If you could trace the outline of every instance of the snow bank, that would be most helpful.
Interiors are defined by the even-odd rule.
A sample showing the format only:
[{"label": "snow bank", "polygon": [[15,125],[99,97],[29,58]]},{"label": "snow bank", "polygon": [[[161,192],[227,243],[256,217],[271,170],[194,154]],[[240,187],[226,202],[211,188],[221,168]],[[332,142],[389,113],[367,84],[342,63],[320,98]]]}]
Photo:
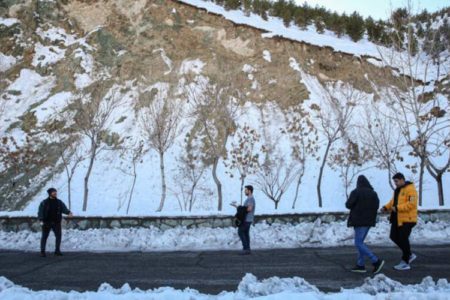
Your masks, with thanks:
[{"label": "snow bank", "polygon": [[[65,230],[63,237],[63,251],[169,251],[192,250],[232,250],[241,248],[235,228],[195,228],[191,229],[180,227],[164,230],[153,227],[148,228],[106,229],[92,229],[84,231],[76,230]],[[346,222],[322,223],[318,220],[314,222],[307,222],[295,225],[258,223],[251,230],[252,248],[257,249],[280,248],[353,246],[353,229],[346,227]],[[450,239],[450,222],[426,222],[419,221],[412,234],[412,243],[433,245],[447,243]],[[0,231],[0,248],[12,250],[37,251],[41,234],[29,231],[9,232]],[[389,238],[390,223],[383,221],[370,231],[367,240],[368,244],[380,246],[389,246],[393,245]],[[54,248],[54,238],[49,239],[49,249]]]},{"label": "snow bank", "polygon": [[397,299],[401,300],[416,299],[450,299],[450,285],[445,279],[441,279],[436,282],[430,277],[426,277],[420,284],[412,285],[404,285],[390,279],[384,275],[377,275],[372,279],[368,279],[362,287],[351,290],[343,290],[338,293],[321,293],[316,286],[310,284],[302,278],[297,277],[291,278],[283,278],[273,277],[259,281],[253,274],[246,274],[235,292],[223,292],[217,295],[205,295],[193,289],[178,290],[168,287],[164,287],[148,290],[132,289],[128,283],[117,289],[106,283],[102,284],[97,291],[88,292],[36,291],[17,285],[4,277],[0,277],[0,298],[4,300],[17,299],[44,299],[51,300],[74,299],[136,299],[215,299],[219,300],[238,299],[323,299]]},{"label": "snow bank", "polygon": [[17,60],[16,58],[12,56],[6,55],[0,52],[0,72],[4,72],[6,71],[16,64]]}]

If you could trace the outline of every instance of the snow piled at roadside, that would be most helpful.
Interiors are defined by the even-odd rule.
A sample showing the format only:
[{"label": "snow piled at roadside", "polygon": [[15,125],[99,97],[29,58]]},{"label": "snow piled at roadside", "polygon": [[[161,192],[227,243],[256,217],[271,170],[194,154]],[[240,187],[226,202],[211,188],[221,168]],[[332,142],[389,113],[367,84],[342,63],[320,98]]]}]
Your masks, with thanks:
[{"label": "snow piled at roadside", "polygon": [[80,292],[72,291],[68,292],[56,291],[34,291],[24,287],[16,285],[5,277],[0,277],[0,298],[5,300],[16,299],[42,299],[51,300],[74,299],[136,299],[215,299],[219,300],[238,299],[323,299],[397,299],[401,300],[416,299],[450,299],[450,285],[446,279],[441,279],[436,282],[430,277],[425,277],[420,284],[410,285],[403,285],[381,274],[371,278],[367,278],[363,286],[355,289],[343,289],[338,293],[321,293],[318,288],[300,277],[286,278],[272,277],[267,279],[259,280],[252,274],[246,274],[235,292],[223,292],[217,295],[205,295],[193,289],[176,290],[170,287],[162,287],[148,290],[132,289],[128,283],[117,289],[106,283],[102,284],[97,291]]},{"label": "snow piled at roadside", "polygon": [[[71,229],[63,231],[63,251],[169,251],[192,250],[235,250],[241,247],[235,228],[193,228],[179,227],[163,230],[153,227],[148,228],[106,229],[91,229],[83,231]],[[253,249],[348,246],[353,245],[353,230],[347,227],[345,221],[329,223],[322,223],[319,218],[316,222],[307,222],[294,225],[277,223],[270,225],[264,222],[255,224],[250,231]],[[450,222],[427,222],[419,221],[412,234],[412,243],[433,245],[447,243],[450,239]],[[0,231],[0,248],[11,250],[37,251],[40,239],[40,233],[28,231],[10,232]],[[368,244],[380,246],[389,246],[393,245],[389,238],[390,223],[384,220],[369,232],[367,239]],[[54,238],[49,238],[49,249],[54,248]]]}]

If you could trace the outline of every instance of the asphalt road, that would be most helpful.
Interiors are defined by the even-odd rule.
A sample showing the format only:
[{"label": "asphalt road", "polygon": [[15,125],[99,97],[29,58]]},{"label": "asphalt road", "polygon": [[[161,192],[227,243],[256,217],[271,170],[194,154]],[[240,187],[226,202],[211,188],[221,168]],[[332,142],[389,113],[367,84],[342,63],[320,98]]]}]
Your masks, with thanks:
[{"label": "asphalt road", "polygon": [[[342,287],[348,288],[360,286],[370,273],[362,275],[348,272],[355,262],[355,250],[351,247],[338,247],[340,248],[312,249],[308,248],[294,249],[259,250],[248,256],[241,256],[235,251],[170,252],[92,253],[67,253],[62,257],[55,257],[51,254],[44,258],[39,257],[38,253],[22,252],[0,251],[0,276],[4,276],[18,284],[35,290],[54,289],[67,291],[72,290],[82,291],[97,290],[100,284],[107,282],[116,288],[128,282],[132,288],[148,289],[163,286],[171,286],[177,288],[193,288],[205,293],[216,294],[224,290],[234,291],[245,273],[252,273],[260,279],[274,276],[285,277],[301,276],[324,291],[337,291]],[[416,246],[412,248],[418,257],[411,271],[401,272],[393,270],[392,266],[400,260],[400,251],[395,248],[373,248],[375,253],[386,260],[386,264],[382,272],[391,278],[405,284],[418,283],[425,277],[431,275],[434,279],[443,278],[450,280],[450,245],[446,246]]]}]

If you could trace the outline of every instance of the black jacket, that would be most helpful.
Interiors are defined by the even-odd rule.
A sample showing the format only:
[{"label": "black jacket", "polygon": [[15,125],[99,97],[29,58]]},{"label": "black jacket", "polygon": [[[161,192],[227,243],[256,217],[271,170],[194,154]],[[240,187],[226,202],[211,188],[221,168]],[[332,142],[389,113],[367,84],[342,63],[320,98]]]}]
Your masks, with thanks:
[{"label": "black jacket", "polygon": [[38,218],[39,220],[45,222],[51,222],[49,212],[50,214],[50,201],[57,201],[56,210],[57,208],[57,217],[56,222],[58,223],[62,221],[62,214],[70,214],[70,211],[62,201],[58,199],[54,200],[47,198],[41,202],[40,207],[39,205]]},{"label": "black jacket", "polygon": [[247,207],[245,206],[238,206],[237,209],[237,211],[235,215],[234,221],[234,225],[238,227],[245,221],[247,213]]},{"label": "black jacket", "polygon": [[366,177],[359,175],[356,189],[352,191],[346,203],[346,207],[350,210],[350,214],[348,220],[348,227],[374,227],[376,224],[376,219],[379,206],[379,199],[377,193],[373,189]]}]

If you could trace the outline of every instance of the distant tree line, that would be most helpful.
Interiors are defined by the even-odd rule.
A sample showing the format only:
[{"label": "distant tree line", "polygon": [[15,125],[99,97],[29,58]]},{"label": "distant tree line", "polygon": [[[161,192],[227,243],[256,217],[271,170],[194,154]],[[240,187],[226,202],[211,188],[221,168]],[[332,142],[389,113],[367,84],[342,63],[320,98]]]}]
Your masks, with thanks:
[{"label": "distant tree line", "polygon": [[[417,15],[410,16],[407,8],[399,8],[392,12],[390,20],[375,20],[370,17],[364,18],[356,11],[349,15],[330,11],[320,6],[310,6],[306,2],[299,6],[292,0],[279,0],[275,1],[265,0],[209,0],[223,7],[227,10],[243,10],[248,16],[251,12],[267,20],[269,16],[281,18],[286,26],[296,25],[302,29],[313,24],[319,33],[323,33],[325,29],[333,32],[339,37],[346,34],[355,42],[360,41],[367,33],[367,38],[374,43],[390,47],[402,44],[404,49],[411,47],[417,49],[419,44],[417,39],[423,39],[422,47],[424,51],[431,55],[436,55],[449,48],[450,30],[448,22],[444,20],[437,29],[432,26],[433,20],[440,16],[450,15],[450,6],[434,13],[430,13],[425,9]],[[406,38],[407,32],[414,32],[414,38]],[[397,39],[402,43],[393,43],[393,38]],[[428,44],[436,45],[433,49],[429,49]],[[412,45],[406,45],[406,40],[412,41]]]}]

